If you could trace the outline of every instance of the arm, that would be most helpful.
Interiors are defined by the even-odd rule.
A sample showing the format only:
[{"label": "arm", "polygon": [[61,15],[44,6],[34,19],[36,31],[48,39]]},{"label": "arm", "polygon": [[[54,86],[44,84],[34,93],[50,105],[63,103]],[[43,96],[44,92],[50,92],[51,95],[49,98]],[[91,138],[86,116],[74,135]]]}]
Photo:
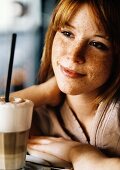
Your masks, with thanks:
[{"label": "arm", "polygon": [[119,170],[120,168],[120,158],[109,158],[107,157],[96,148],[90,145],[88,145],[82,144],[82,148],[81,146],[75,147],[70,151],[70,159],[72,163],[75,170],[79,170],[79,166],[81,170],[94,170],[92,169],[99,170]]},{"label": "arm", "polygon": [[[74,170],[116,170],[120,170],[120,158],[109,158],[107,157],[101,152],[96,148],[88,144],[82,144],[79,142],[77,142],[69,140],[63,138],[43,137],[35,137],[30,140],[29,139],[28,148],[29,153],[35,156],[40,157],[42,156],[40,155],[47,154],[42,158],[46,159],[54,164],[56,160],[56,158],[60,160],[61,165],[62,165],[61,161],[63,160],[63,166],[65,162],[68,163],[72,164]],[[52,160],[51,158],[52,155]]]},{"label": "arm", "polygon": [[54,77],[50,79],[46,82],[39,85],[34,85],[25,89],[15,92],[11,93],[11,95],[9,96],[13,97],[28,98],[26,99],[32,100],[35,106],[36,107],[37,107],[44,104],[49,104],[53,106],[59,104],[59,103],[61,100],[61,93],[57,85],[56,80]]}]

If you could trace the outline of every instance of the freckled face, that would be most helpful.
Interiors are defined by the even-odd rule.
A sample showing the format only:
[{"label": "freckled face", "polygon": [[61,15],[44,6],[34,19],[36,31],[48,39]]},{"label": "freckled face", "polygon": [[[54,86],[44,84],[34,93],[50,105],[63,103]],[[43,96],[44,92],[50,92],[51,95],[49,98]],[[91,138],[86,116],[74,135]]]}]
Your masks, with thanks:
[{"label": "freckled face", "polygon": [[80,8],[71,20],[64,28],[60,28],[57,32],[54,38],[52,49],[52,64],[59,88],[66,94],[77,95],[83,93],[97,92],[102,85],[107,81],[109,77],[111,72],[112,62],[112,48],[107,36],[104,31],[104,29],[99,24],[99,28],[90,12],[89,7],[85,4],[80,6]]}]

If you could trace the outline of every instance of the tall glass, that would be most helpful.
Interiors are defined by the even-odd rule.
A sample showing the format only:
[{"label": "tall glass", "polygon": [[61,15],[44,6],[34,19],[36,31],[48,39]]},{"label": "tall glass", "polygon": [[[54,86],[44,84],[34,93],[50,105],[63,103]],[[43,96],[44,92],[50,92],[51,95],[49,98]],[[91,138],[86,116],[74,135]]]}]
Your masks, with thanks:
[{"label": "tall glass", "polygon": [[4,98],[0,98],[0,169],[5,170],[15,170],[23,168],[25,164],[25,160],[27,147],[27,142],[29,135],[29,130],[31,126],[32,117],[33,109],[33,105],[32,101],[25,99],[18,98],[10,99],[10,102],[5,102]]}]

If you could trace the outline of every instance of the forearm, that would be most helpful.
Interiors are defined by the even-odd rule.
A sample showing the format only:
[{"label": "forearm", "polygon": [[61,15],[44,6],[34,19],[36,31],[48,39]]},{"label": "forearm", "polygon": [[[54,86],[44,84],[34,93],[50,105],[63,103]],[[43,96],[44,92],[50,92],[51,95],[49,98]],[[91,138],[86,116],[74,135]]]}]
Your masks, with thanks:
[{"label": "forearm", "polygon": [[39,85],[34,85],[25,89],[23,89],[23,90],[12,93],[11,92],[11,96],[15,97],[19,97],[28,99],[33,101],[35,107],[36,107],[40,106],[44,104],[48,104],[52,106],[55,106],[59,104],[62,98],[62,94],[57,85],[57,83],[55,77],[52,78],[45,82]]},{"label": "forearm", "polygon": [[19,91],[11,93],[11,95],[9,96],[14,97],[18,97],[31,100],[32,101],[33,101],[35,107],[37,107],[43,104],[47,104],[47,94],[45,93],[44,86],[42,85],[34,85],[32,86]]},{"label": "forearm", "polygon": [[75,170],[105,170],[119,170],[120,168],[120,159],[118,158],[108,158],[97,149],[93,147],[90,145],[81,145],[83,146],[73,148],[70,153],[70,159],[73,165],[74,169]]}]

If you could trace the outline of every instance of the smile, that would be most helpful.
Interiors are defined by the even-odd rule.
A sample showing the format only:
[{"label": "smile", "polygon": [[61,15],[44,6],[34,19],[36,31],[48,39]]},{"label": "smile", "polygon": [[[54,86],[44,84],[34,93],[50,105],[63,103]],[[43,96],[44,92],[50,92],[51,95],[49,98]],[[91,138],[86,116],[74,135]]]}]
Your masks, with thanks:
[{"label": "smile", "polygon": [[81,74],[77,72],[64,67],[60,65],[60,69],[64,75],[70,78],[76,78],[85,76],[85,74]]}]

